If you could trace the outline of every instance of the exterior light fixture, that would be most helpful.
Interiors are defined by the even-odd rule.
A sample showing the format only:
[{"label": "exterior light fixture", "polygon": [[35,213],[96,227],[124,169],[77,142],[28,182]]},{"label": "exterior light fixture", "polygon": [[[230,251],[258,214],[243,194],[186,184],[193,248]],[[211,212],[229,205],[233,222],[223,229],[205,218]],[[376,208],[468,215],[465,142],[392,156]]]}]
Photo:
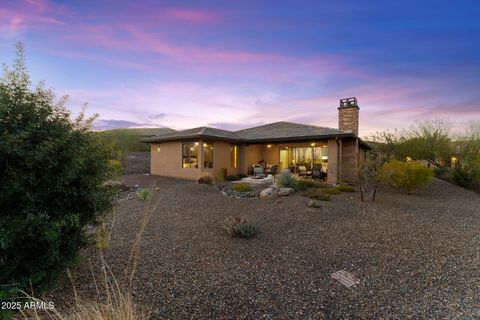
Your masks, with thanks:
[{"label": "exterior light fixture", "polygon": [[267,148],[271,148],[273,146],[269,144],[268,146],[267,144]]},{"label": "exterior light fixture", "polygon": [[314,147],[315,145],[315,143],[311,143],[311,146]]},{"label": "exterior light fixture", "polygon": [[199,145],[199,142],[195,142],[194,145],[197,146]]},{"label": "exterior light fixture", "polygon": [[327,148],[327,145],[325,145],[321,147],[326,148]]},{"label": "exterior light fixture", "polygon": [[328,156],[322,156],[322,160],[327,160],[328,158]]}]

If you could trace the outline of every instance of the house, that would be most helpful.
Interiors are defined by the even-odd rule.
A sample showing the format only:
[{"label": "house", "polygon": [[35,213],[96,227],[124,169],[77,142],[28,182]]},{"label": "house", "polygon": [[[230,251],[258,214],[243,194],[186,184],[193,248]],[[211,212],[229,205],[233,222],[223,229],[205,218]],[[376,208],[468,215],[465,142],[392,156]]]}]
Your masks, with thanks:
[{"label": "house", "polygon": [[359,108],[356,98],[341,99],[338,109],[339,129],[286,122],[277,122],[237,131],[230,131],[208,127],[202,127],[184,130],[142,140],[151,145],[151,174],[156,175],[190,179],[196,179],[208,175],[214,177],[224,170],[228,175],[245,174],[250,174],[252,166],[262,161],[267,164],[278,164],[280,170],[296,165],[304,165],[310,167],[322,167],[327,174],[327,181],[331,183],[356,180],[360,163],[364,158],[369,146],[358,137],[359,117]]}]

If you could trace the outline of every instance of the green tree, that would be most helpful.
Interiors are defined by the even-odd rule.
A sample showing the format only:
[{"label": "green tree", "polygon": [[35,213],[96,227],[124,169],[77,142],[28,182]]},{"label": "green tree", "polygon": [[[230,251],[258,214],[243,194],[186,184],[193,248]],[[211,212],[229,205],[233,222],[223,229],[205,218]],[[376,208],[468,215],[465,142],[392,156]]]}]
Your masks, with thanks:
[{"label": "green tree", "polygon": [[417,160],[425,160],[437,167],[442,167],[448,165],[451,157],[454,151],[451,136],[451,124],[441,120],[427,120],[414,127],[403,137],[398,145],[396,154],[397,158],[404,160],[408,157]]},{"label": "green tree", "polygon": [[0,283],[11,286],[0,286],[0,298],[8,297],[19,289],[28,290],[31,286],[39,293],[51,285],[59,273],[74,260],[80,248],[86,243],[85,226],[96,222],[101,215],[111,209],[113,192],[103,183],[112,175],[109,161],[115,154],[94,132],[88,130],[95,118],[86,118],[83,111],[75,120],[70,119],[71,114],[64,106],[68,98],[63,96],[57,104],[52,90],[47,90],[42,82],[33,89],[26,67],[23,44],[17,44],[17,57],[12,67],[3,65],[3,73],[0,79]]}]

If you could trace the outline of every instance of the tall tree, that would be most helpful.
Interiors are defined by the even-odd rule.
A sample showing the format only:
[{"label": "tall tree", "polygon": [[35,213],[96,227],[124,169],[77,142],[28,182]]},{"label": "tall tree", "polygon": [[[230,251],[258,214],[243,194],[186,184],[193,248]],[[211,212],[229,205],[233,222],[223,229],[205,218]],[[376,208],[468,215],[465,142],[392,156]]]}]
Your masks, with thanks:
[{"label": "tall tree", "polygon": [[111,168],[108,160],[113,157],[113,150],[108,147],[89,129],[94,118],[86,118],[83,113],[72,121],[70,112],[64,107],[68,97],[63,97],[56,104],[53,91],[46,89],[43,83],[33,88],[26,68],[23,44],[17,44],[17,57],[12,67],[3,64],[3,73],[0,79],[0,284],[0,298],[14,294],[20,289],[27,290],[32,286],[37,293],[52,283],[58,273],[71,263],[86,240],[84,230],[86,225],[95,223],[98,217],[109,210],[112,205],[112,193],[103,182],[111,176]]}]

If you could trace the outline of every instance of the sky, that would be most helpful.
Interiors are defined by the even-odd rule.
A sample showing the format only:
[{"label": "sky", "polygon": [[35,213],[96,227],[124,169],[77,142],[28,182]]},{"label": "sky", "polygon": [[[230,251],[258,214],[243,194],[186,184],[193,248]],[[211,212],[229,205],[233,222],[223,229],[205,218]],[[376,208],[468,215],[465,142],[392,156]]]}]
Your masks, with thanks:
[{"label": "sky", "polygon": [[430,119],[446,119],[460,126],[468,120],[480,120],[480,1],[341,1],[153,1],[93,0],[71,1],[37,0],[0,0],[0,62],[11,64],[14,58],[14,44],[20,40],[25,45],[28,69],[34,82],[43,80],[60,96],[69,94],[68,108],[76,115],[84,103],[88,103],[87,114],[100,113],[95,128],[163,126],[182,129],[204,125],[233,130],[279,121],[289,121],[337,128],[339,99],[356,96],[360,107],[360,136],[367,136],[381,130],[406,128],[419,121]]}]

